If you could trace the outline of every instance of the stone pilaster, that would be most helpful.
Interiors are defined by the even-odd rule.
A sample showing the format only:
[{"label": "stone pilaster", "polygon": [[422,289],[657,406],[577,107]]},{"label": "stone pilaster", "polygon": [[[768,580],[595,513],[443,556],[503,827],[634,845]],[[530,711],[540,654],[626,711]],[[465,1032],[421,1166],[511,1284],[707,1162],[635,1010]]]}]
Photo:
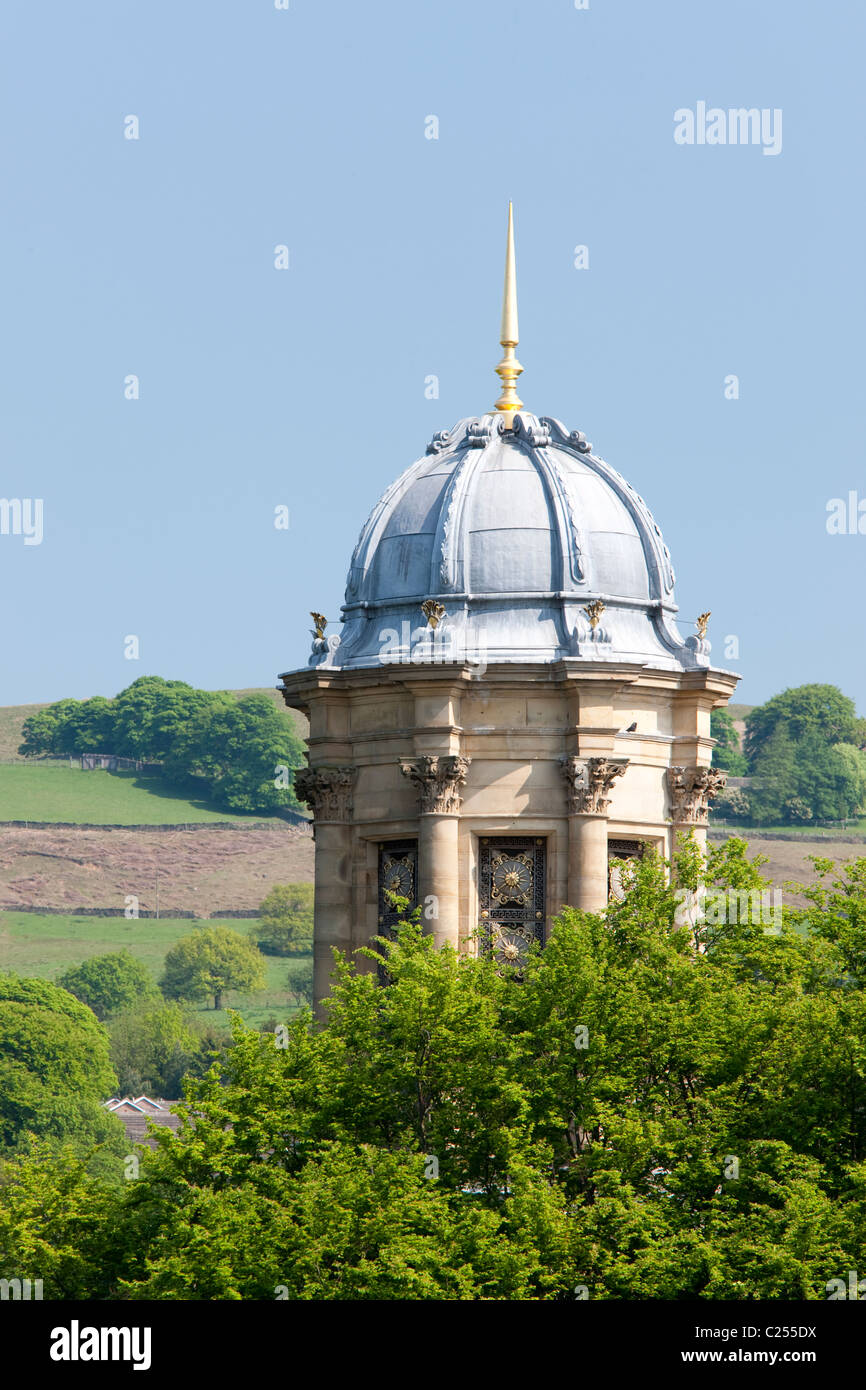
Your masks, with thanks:
[{"label": "stone pilaster", "polygon": [[434,898],[438,915],[430,919],[437,949],[447,943],[459,950],[459,913],[458,816],[461,800],[458,789],[465,783],[471,759],[457,755],[425,755],[400,761],[401,772],[417,786],[420,798],[419,855],[420,902],[424,903],[430,896]]},{"label": "stone pilaster", "polygon": [[598,757],[582,758],[576,755],[570,755],[562,760],[562,770],[566,781],[569,815],[568,897],[569,905],[588,912],[601,912],[608,906],[608,888],[607,815],[613,783],[625,773],[629,759]]},{"label": "stone pilaster", "polygon": [[345,767],[305,767],[295,774],[295,788],[298,798],[306,802],[313,811],[315,841],[314,956],[314,999],[317,1015],[322,1016],[322,1001],[330,992],[330,976],[333,969],[333,947],[350,952],[353,943],[352,892],[352,796],[355,768]]}]

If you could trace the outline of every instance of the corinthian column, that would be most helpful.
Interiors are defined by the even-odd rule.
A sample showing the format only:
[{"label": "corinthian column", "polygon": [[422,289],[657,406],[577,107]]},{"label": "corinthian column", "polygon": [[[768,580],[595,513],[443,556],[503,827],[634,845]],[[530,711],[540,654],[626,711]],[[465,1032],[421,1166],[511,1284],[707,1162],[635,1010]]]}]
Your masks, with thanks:
[{"label": "corinthian column", "polygon": [[419,848],[420,901],[432,896],[436,914],[432,919],[433,935],[437,949],[446,944],[459,948],[458,814],[461,801],[457,788],[465,783],[471,759],[460,756],[425,755],[413,760],[401,760],[401,772],[417,785],[420,797]]},{"label": "corinthian column", "polygon": [[688,766],[672,766],[667,771],[667,780],[671,803],[671,817],[674,833],[674,843],[671,848],[675,851],[677,834],[693,830],[701,848],[705,847],[709,800],[724,788],[727,778],[727,772],[712,767],[692,765]]},{"label": "corinthian column", "polygon": [[570,754],[561,761],[567,788],[569,816],[568,891],[569,905],[587,912],[601,912],[608,906],[608,863],[607,836],[610,794],[614,781],[625,773],[629,760],[600,757],[582,758]]},{"label": "corinthian column", "polygon": [[315,861],[314,934],[314,1000],[317,1017],[323,1017],[322,1002],[330,992],[330,976],[334,963],[332,947],[348,952],[353,945],[351,854],[352,789],[356,770],[351,767],[306,767],[295,774],[295,790],[298,797],[309,805],[314,815]]}]

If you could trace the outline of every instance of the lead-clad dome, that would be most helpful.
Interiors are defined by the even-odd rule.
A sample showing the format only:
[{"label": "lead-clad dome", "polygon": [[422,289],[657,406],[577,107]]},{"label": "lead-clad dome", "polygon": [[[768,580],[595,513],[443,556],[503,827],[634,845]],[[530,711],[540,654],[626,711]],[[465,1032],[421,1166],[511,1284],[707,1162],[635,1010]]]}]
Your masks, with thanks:
[{"label": "lead-clad dome", "polygon": [[[461,420],[452,430],[435,434],[425,454],[388,488],[363,527],[348,574],[342,635],[317,640],[310,664],[345,668],[372,667],[397,661],[553,662],[564,658],[627,661],[676,670],[708,665],[708,644],[695,637],[684,643],[674,624],[674,576],[668,550],[645,503],[619,473],[595,455],[580,432],[569,432],[559,421],[520,410],[511,416],[493,413]],[[420,606],[430,599],[445,611],[432,626]]]}]

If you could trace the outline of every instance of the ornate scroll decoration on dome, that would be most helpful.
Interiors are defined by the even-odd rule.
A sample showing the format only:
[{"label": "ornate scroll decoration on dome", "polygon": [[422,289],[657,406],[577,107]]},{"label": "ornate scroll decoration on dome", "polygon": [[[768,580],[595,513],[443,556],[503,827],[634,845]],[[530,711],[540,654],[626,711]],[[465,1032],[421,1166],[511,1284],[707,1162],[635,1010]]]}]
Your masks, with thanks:
[{"label": "ornate scroll decoration on dome", "polygon": [[[609,627],[601,624],[601,616],[607,609],[607,605],[600,599],[596,599],[579,609],[573,630],[570,634],[572,648],[582,656],[581,645],[585,643],[591,643],[597,656],[603,656],[611,644],[611,633]],[[573,605],[564,605],[563,614],[568,623],[569,612],[573,612]],[[588,630],[586,624],[588,618]]]},{"label": "ornate scroll decoration on dome", "polygon": [[592,447],[578,431],[569,431],[563,423],[554,417],[543,417],[543,423],[549,427],[552,441],[557,444],[585,456],[585,460],[612,488],[637,516],[642,524],[642,529],[658,574],[661,591],[672,596],[675,585],[675,578],[670,553],[664,542],[661,531],[645,501],[619,472],[604,460],[590,451]]},{"label": "ornate scroll decoration on dome", "polygon": [[311,649],[311,655],[308,661],[308,666],[315,668],[330,668],[334,666],[336,655],[341,643],[341,635],[334,633],[323,636],[319,636],[314,633]]},{"label": "ornate scroll decoration on dome", "polygon": [[401,773],[414,782],[419,791],[421,814],[457,814],[461,804],[458,788],[465,784],[471,758],[460,756],[423,755],[413,760],[403,759],[400,763]]},{"label": "ornate scroll decoration on dome", "polygon": [[539,418],[528,412],[516,411],[513,417],[512,429],[516,437],[525,439],[531,448],[542,448],[550,444],[550,429],[547,420]]},{"label": "ornate scroll decoration on dome", "polygon": [[[461,522],[470,484],[481,463],[481,454],[471,455],[466,453],[454,469],[446,487],[433,546],[433,557],[439,556],[439,585],[448,590],[455,589],[457,581],[457,546],[461,532]],[[431,575],[431,587],[436,583]]]},{"label": "ornate scroll decoration on dome", "polygon": [[310,615],[314,620],[313,639],[311,649],[311,655],[308,661],[310,667],[325,668],[332,667],[338,649],[341,643],[340,635],[333,633],[326,636],[324,630],[329,620],[322,614],[312,611]]},{"label": "ornate scroll decoration on dome", "polygon": [[629,760],[623,758],[611,759],[603,757],[582,758],[577,755],[569,755],[561,760],[561,769],[567,785],[569,814],[605,815],[609,806],[614,782],[626,772]]},{"label": "ornate scroll decoration on dome", "polygon": [[544,940],[546,843],[542,838],[524,837],[482,838],[479,848],[479,901],[481,942],[483,949],[501,963],[516,966],[522,964],[531,944]]},{"label": "ornate scroll decoration on dome", "polygon": [[356,771],[354,767],[307,767],[298,770],[295,774],[294,783],[296,795],[310,806],[317,824],[328,822],[343,822],[351,820],[353,811],[352,792]]},{"label": "ornate scroll decoration on dome", "polygon": [[686,767],[673,765],[666,772],[671,801],[671,819],[676,824],[707,825],[709,801],[723,790],[727,780],[727,772],[711,767],[691,765]]},{"label": "ornate scroll decoration on dome", "polygon": [[426,448],[426,455],[436,454],[458,448],[462,445],[467,448],[469,441],[469,431],[472,426],[477,426],[479,422],[477,417],[463,417],[452,428],[440,430],[435,432]]},{"label": "ornate scroll decoration on dome", "polygon": [[584,583],[585,573],[582,559],[583,549],[579,520],[572,493],[557,462],[554,451],[547,448],[551,441],[551,421],[546,418],[540,419],[528,412],[517,411],[513,418],[513,431],[516,438],[524,441],[534,453],[534,460],[540,467],[541,475],[549,491],[555,510],[559,512],[563,529],[569,531],[571,544],[564,548],[563,561],[569,573],[563,577],[563,587],[568,587],[568,579],[577,584]]}]

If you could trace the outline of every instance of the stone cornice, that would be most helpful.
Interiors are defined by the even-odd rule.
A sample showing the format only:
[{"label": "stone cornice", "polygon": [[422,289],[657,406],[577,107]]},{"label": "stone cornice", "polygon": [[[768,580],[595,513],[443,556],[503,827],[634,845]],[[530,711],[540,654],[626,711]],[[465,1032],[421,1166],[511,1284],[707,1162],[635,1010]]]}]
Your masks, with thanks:
[{"label": "stone cornice", "polygon": [[477,667],[462,663],[423,664],[396,663],[374,668],[364,667],[343,669],[307,668],[284,672],[279,678],[283,685],[277,687],[291,708],[303,708],[308,700],[320,695],[333,698],[390,685],[414,694],[420,687],[439,692],[445,685],[462,694],[488,689],[507,690],[510,685],[524,691],[528,683],[541,688],[573,689],[579,693],[581,684],[594,691],[601,683],[613,694],[631,688],[670,691],[675,698],[690,699],[702,691],[713,697],[713,705],[724,704],[740,679],[737,674],[712,667],[680,672],[636,664],[570,659],[547,663],[491,663],[480,678]]}]

